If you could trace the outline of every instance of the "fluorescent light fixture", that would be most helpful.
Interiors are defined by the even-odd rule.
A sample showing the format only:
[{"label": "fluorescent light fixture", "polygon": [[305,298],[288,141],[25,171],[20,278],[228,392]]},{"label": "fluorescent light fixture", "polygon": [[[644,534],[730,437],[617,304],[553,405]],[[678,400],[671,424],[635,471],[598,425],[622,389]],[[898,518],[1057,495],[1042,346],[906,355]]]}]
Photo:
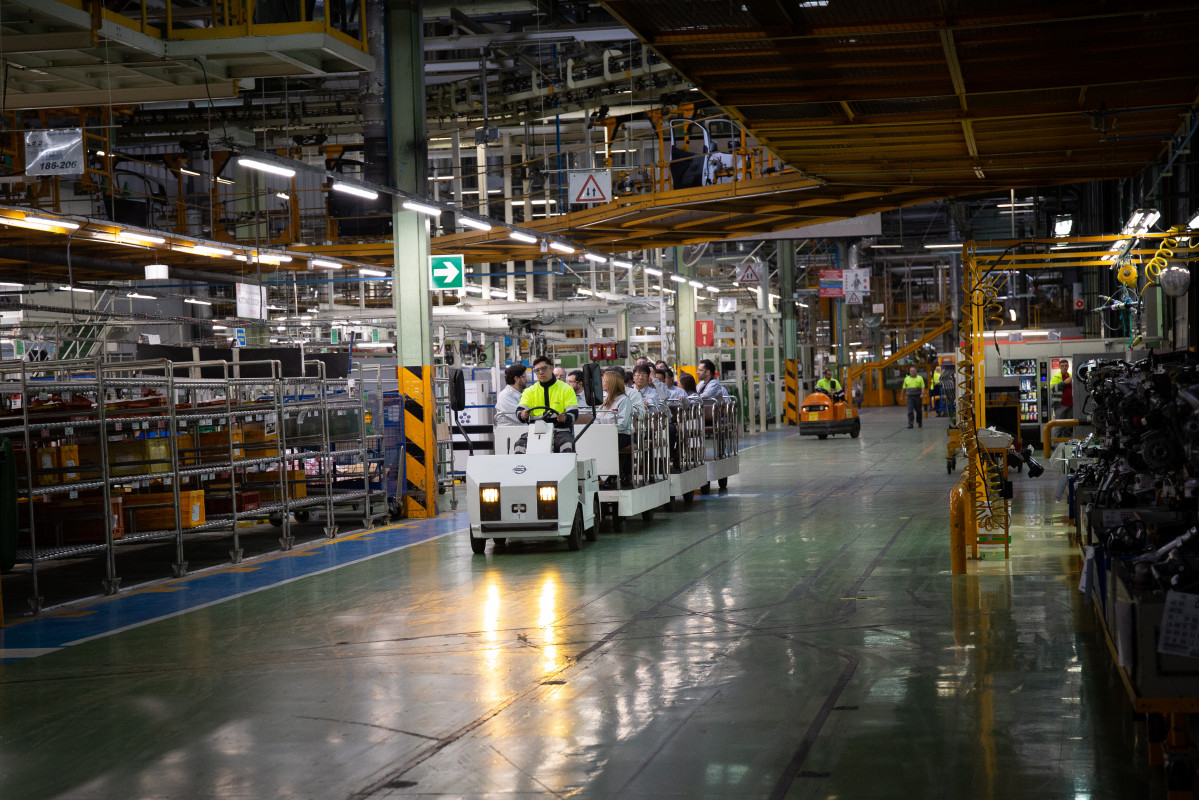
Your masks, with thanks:
[{"label": "fluorescent light fixture", "polygon": [[189,251],[200,255],[228,257],[233,255],[233,251],[224,248],[220,248],[203,245],[193,245]]},{"label": "fluorescent light fixture", "polygon": [[417,212],[434,217],[438,217],[443,213],[443,209],[435,206],[411,200],[406,200],[402,203],[402,207],[408,210]]},{"label": "fluorescent light fixture", "polygon": [[872,249],[900,249],[904,246],[901,244],[873,244],[869,246]]},{"label": "fluorescent light fixture", "polygon": [[925,249],[960,249],[962,245],[960,243],[956,244],[947,243],[943,244],[928,244],[924,245]]},{"label": "fluorescent light fixture", "polygon": [[222,330],[227,330],[228,328],[227,326],[220,324],[213,324],[211,329],[215,331]]},{"label": "fluorescent light fixture", "polygon": [[694,280],[688,280],[689,285],[696,288],[703,288],[704,284],[700,281]]},{"label": "fluorescent light fixture", "polygon": [[364,268],[359,268],[358,271],[360,276],[377,277],[387,277],[387,272]]},{"label": "fluorescent light fixture", "polygon": [[169,266],[165,264],[149,264],[144,267],[145,280],[162,280],[169,278]]},{"label": "fluorescent light fixture", "polygon": [[378,192],[351,184],[339,182],[334,182],[331,188],[335,191],[342,193],[351,195],[369,200],[375,200],[379,197]]},{"label": "fluorescent light fixture", "polygon": [[233,185],[234,181],[230,179],[221,177],[216,177],[215,180],[218,183],[228,185]]},{"label": "fluorescent light fixture", "polygon": [[213,304],[209,301],[205,301],[193,298],[186,298],[182,301],[187,304],[210,306]]},{"label": "fluorescent light fixture", "polygon": [[141,294],[134,292],[126,293],[126,297],[132,299],[136,299],[155,300],[159,298],[151,296]]},{"label": "fluorescent light fixture", "polygon": [[470,217],[463,215],[458,215],[458,222],[462,225],[469,228],[486,232],[490,231],[493,227],[491,223],[487,221]]},{"label": "fluorescent light fixture", "polygon": [[1055,236],[1068,236],[1071,232],[1073,228],[1073,221],[1072,217],[1060,217],[1055,220]]},{"label": "fluorescent light fixture", "polygon": [[509,238],[523,243],[534,244],[538,241],[536,237],[516,231],[512,231],[509,235]]},{"label": "fluorescent light fixture", "polygon": [[187,168],[180,167],[178,170],[181,174],[184,174],[197,177],[201,177],[201,173]]},{"label": "fluorescent light fixture", "polygon": [[662,276],[662,271],[656,268],[647,266],[644,268],[644,272],[649,275],[656,276]]},{"label": "fluorescent light fixture", "polygon": [[507,293],[503,291],[497,290],[491,290],[490,293],[491,298],[496,299],[507,299]]},{"label": "fluorescent light fixture", "polygon": [[1012,322],[1015,322],[1017,319],[1017,313],[1014,308],[1009,310],[1009,317]]},{"label": "fluorescent light fixture", "polygon": [[669,276],[672,281],[679,283],[686,283],[689,281],[686,277],[676,274],[672,274]]},{"label": "fluorescent light fixture", "polygon": [[309,263],[311,268],[328,269],[342,269],[344,265],[340,263],[321,259],[312,259]]},{"label": "fluorescent light fixture", "polygon": [[427,179],[430,181],[448,181],[453,180],[455,176],[451,175],[449,176],[432,176]]},{"label": "fluorescent light fixture", "polygon": [[290,178],[296,174],[295,170],[272,163],[253,158],[243,157],[237,157],[237,164],[242,167]]},{"label": "fluorescent light fixture", "polygon": [[290,202],[290,195],[286,193],[282,192],[276,192],[275,195],[278,198],[286,202]]},{"label": "fluorescent light fixture", "polygon": [[1161,213],[1156,209],[1138,209],[1133,212],[1125,226],[1122,233],[1126,235],[1138,235],[1148,232],[1151,228],[1160,218]]},{"label": "fluorescent light fixture", "polygon": [[568,254],[572,254],[576,252],[575,248],[569,246],[565,244],[555,241],[551,241],[549,244],[549,248],[561,253]]},{"label": "fluorescent light fixture", "polygon": [[284,307],[280,307],[275,305],[268,305],[267,310],[285,311],[286,309]]},{"label": "fluorescent light fixture", "polygon": [[61,228],[65,228],[73,230],[80,228],[79,224],[71,221],[37,216],[27,214],[24,218],[25,222]]},{"label": "fluorescent light fixture", "polygon": [[719,293],[721,289],[710,285],[703,287],[711,293]]},{"label": "fluorescent light fixture", "polygon": [[587,260],[596,263],[605,263],[609,260],[607,257],[593,253],[585,252],[582,256]]},{"label": "fluorescent light fixture", "polygon": [[1035,201],[1025,201],[1027,202],[1007,203],[1000,203],[995,206],[998,208],[1010,209],[1015,208],[1030,208],[1035,206]]},{"label": "fluorescent light fixture", "polygon": [[118,241],[122,241],[139,245],[162,244],[166,241],[164,237],[146,235],[129,231],[121,231],[118,235]]},{"label": "fluorescent light fixture", "polygon": [[1199,228],[1199,213],[1197,213],[1188,221],[1188,228],[1193,230],[1194,229]]},{"label": "fluorescent light fixture", "polygon": [[580,295],[589,296],[595,296],[595,294],[590,290],[586,288],[580,287],[576,287],[576,293]]},{"label": "fluorescent light fixture", "polygon": [[106,156],[107,154],[104,150],[99,150],[95,153],[99,156]]},{"label": "fluorescent light fixture", "polygon": [[92,294],[96,292],[91,289],[82,288],[63,285],[62,284],[59,288],[60,291],[68,291],[80,293],[85,293]]},{"label": "fluorescent light fixture", "polygon": [[620,268],[631,269],[633,266],[631,262],[613,259],[611,261],[611,265],[615,267]]},{"label": "fluorescent light fixture", "polygon": [[24,288],[24,285],[19,283],[7,282],[0,281],[0,287],[15,288],[19,289]]},{"label": "fluorescent light fixture", "polygon": [[52,232],[55,231],[55,227],[49,223],[30,221],[26,219],[21,220],[9,218],[1,218],[0,222],[6,225],[42,231]]},{"label": "fluorescent light fixture", "polygon": [[471,284],[464,287],[464,291],[474,293],[483,294],[483,287],[476,285]]}]

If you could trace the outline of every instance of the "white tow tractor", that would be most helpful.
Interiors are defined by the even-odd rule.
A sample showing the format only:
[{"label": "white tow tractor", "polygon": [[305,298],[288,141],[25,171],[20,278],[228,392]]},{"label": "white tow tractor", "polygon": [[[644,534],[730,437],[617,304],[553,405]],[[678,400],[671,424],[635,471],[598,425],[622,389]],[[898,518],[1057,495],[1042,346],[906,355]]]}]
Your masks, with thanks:
[{"label": "white tow tractor", "polygon": [[[467,507],[470,524],[470,543],[474,554],[483,554],[487,538],[500,547],[508,540],[564,538],[570,550],[580,550],[583,537],[590,541],[596,541],[600,521],[599,478],[595,459],[572,452],[552,452],[555,427],[545,418],[552,410],[542,408],[546,414],[517,429],[526,436],[525,453],[513,453],[510,444],[514,437],[504,436],[502,449],[499,429],[496,436],[497,453],[469,457],[466,465]],[[599,368],[585,371],[584,387],[589,403],[598,403]],[[585,428],[575,438],[582,438]]]}]

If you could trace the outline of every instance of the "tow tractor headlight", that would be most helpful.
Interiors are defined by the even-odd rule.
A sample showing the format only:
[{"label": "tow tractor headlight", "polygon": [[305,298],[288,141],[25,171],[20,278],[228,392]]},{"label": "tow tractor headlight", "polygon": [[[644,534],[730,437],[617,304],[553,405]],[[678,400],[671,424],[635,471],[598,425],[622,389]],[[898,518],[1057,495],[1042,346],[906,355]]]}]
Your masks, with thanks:
[{"label": "tow tractor headlight", "polygon": [[554,519],[558,518],[557,485],[553,482],[538,482],[537,487],[537,511],[538,519]]},{"label": "tow tractor headlight", "polygon": [[502,515],[500,501],[500,487],[498,483],[480,485],[480,501],[481,521],[499,521]]}]

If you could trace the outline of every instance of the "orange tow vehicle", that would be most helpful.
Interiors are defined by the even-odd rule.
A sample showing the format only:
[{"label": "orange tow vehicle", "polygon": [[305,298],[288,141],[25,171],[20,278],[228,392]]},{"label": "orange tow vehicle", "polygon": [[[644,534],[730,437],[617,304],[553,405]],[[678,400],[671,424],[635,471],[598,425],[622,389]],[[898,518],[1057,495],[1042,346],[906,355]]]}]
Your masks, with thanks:
[{"label": "orange tow vehicle", "polygon": [[840,390],[830,395],[821,390],[817,390],[803,399],[800,409],[799,420],[799,434],[804,435],[813,435],[822,440],[833,434],[845,433],[857,439],[861,428],[859,412],[846,402],[844,391]]}]

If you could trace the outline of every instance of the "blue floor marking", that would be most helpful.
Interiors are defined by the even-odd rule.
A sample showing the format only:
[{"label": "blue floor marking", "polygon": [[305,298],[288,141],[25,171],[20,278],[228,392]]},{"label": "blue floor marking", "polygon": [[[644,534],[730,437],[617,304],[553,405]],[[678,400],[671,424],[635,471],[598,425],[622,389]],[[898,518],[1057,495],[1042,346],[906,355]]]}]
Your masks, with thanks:
[{"label": "blue floor marking", "polygon": [[274,553],[236,565],[227,565],[180,579],[131,590],[129,594],[63,607],[60,615],[50,612],[37,618],[0,629],[0,664],[14,662],[167,618],[375,557],[443,536],[464,528],[464,514],[459,513],[428,520],[409,521],[404,527],[371,530],[356,538],[336,539],[314,547],[304,547],[284,554]]}]

